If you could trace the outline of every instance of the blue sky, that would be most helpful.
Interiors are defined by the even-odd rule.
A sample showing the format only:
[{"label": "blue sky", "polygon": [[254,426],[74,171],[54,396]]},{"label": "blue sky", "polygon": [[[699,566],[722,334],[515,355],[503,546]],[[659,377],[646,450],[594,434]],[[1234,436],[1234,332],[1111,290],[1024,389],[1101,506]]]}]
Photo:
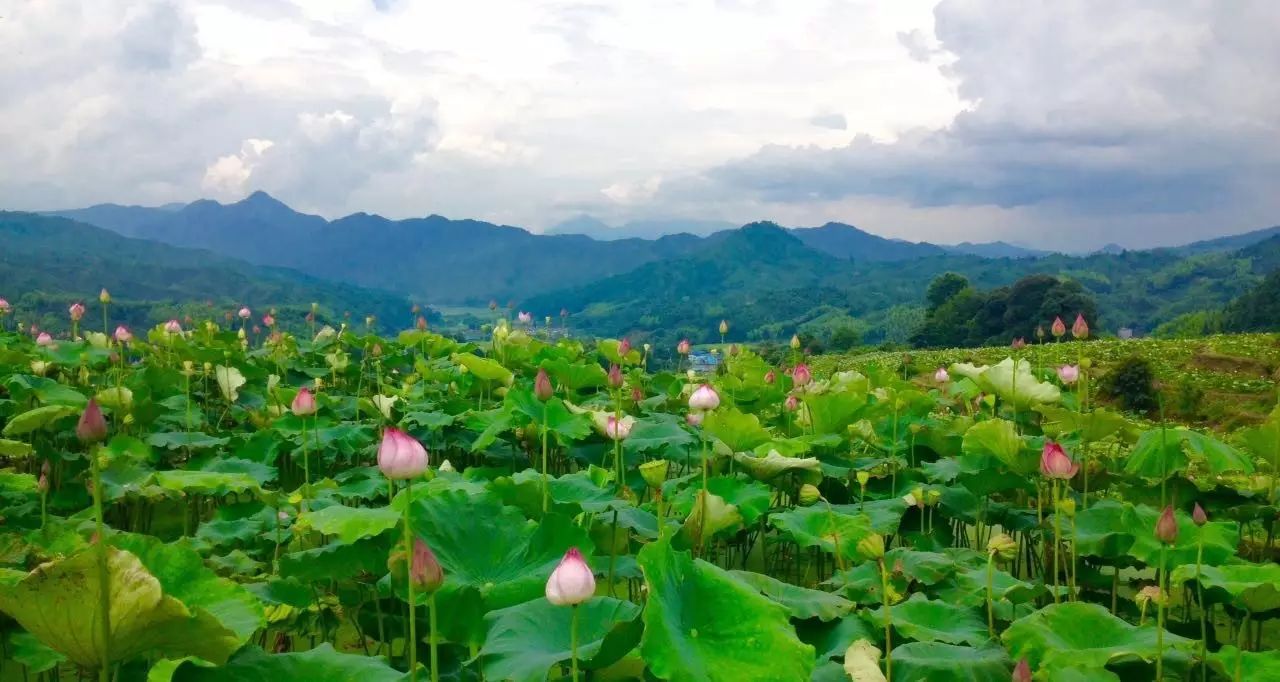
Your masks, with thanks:
[{"label": "blue sky", "polygon": [[398,217],[435,213],[543,228],[584,212],[610,222],[678,218],[814,225],[837,219],[887,236],[944,242],[997,239],[1057,248],[1174,243],[1280,224],[1280,46],[1280,4],[1265,1],[1001,2],[994,0],[847,2],[809,0],[501,1],[447,3],[410,0],[101,0],[96,2],[0,0],[0,149],[0,207],[37,210],[105,202],[156,204],[206,197],[229,201],[261,188],[301,209],[333,217],[360,210]]}]

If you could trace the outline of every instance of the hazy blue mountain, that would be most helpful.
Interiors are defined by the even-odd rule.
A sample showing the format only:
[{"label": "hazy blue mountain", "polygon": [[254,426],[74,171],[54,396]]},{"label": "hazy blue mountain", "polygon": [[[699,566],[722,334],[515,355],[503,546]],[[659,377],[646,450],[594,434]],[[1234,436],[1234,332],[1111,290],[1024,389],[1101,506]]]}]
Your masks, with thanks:
[{"label": "hazy blue mountain", "polygon": [[965,241],[954,245],[943,245],[942,248],[953,253],[973,255],[989,258],[1035,258],[1048,255],[1052,252],[1028,248],[1001,241],[978,243]]},{"label": "hazy blue mountain", "polygon": [[628,238],[657,239],[667,235],[689,234],[699,236],[705,236],[721,231],[735,229],[740,225],[726,221],[681,219],[651,219],[631,221],[618,226],[612,226],[590,215],[579,215],[549,228],[544,234],[551,235],[578,234],[604,241],[609,241]]},{"label": "hazy blue mountain", "polygon": [[171,217],[171,214],[182,209],[185,204],[170,204],[159,207],[150,207],[105,203],[81,209],[50,211],[44,214],[63,217],[104,228],[126,236],[137,236],[144,226]]},{"label": "hazy blue mountain", "polygon": [[1266,241],[1280,234],[1280,225],[1239,234],[1195,242],[1176,248],[1180,251],[1189,254],[1219,251],[1233,251]]},{"label": "hazy blue mountain", "polygon": [[809,228],[794,228],[790,232],[805,245],[839,258],[862,261],[898,261],[945,254],[944,248],[928,243],[916,243],[885,238],[869,233],[850,225],[831,222],[819,227]]}]

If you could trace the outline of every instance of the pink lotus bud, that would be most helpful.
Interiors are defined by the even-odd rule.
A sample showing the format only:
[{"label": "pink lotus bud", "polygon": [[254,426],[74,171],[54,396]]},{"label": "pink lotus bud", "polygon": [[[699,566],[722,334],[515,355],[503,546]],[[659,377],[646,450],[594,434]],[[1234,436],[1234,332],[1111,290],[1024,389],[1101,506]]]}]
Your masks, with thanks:
[{"label": "pink lotus bud", "polygon": [[624,440],[629,437],[633,422],[618,419],[611,414],[607,419],[605,429],[606,436],[613,440],[618,441]]},{"label": "pink lotus bud", "polygon": [[428,467],[428,453],[421,443],[406,433],[394,427],[386,427],[378,451],[378,467],[387,478],[395,480],[403,480],[419,477]]},{"label": "pink lotus bud", "polygon": [[774,384],[776,381],[776,376],[775,371],[771,369],[764,374],[764,382],[767,384]]},{"label": "pink lotus bud", "polygon": [[239,309],[237,314],[240,319],[244,320],[248,320],[252,314],[250,309],[246,306]]},{"label": "pink lotus bud", "polygon": [[1177,541],[1178,529],[1172,506],[1166,506],[1162,512],[1155,526],[1155,535],[1158,540],[1165,544],[1173,544]]},{"label": "pink lotus bud", "polygon": [[251,329],[252,333],[256,335],[260,333],[261,332],[261,328],[257,325],[255,324]]},{"label": "pink lotus bud", "polygon": [[116,341],[123,344],[132,341],[133,336],[129,330],[124,325],[119,325],[113,334]]},{"label": "pink lotus bud", "polygon": [[689,355],[691,348],[690,342],[686,339],[682,339],[677,345],[676,349],[678,354],[683,355]]},{"label": "pink lotus bud", "polygon": [[1024,657],[1019,660],[1012,673],[1011,682],[1032,682],[1032,672],[1028,660]]},{"label": "pink lotus bud", "polygon": [[689,407],[694,410],[707,411],[716,409],[720,403],[720,398],[714,388],[707,384],[703,384],[693,392],[688,401]]},{"label": "pink lotus bud", "polygon": [[428,327],[427,322],[425,317],[419,315],[416,319],[415,326],[418,331],[425,331]]},{"label": "pink lotus bud", "polygon": [[1025,338],[1021,337],[1017,337],[1012,341],[1011,347],[1015,350],[1020,350],[1026,347],[1026,343]]},{"label": "pink lotus bud", "polygon": [[1051,479],[1068,480],[1075,476],[1079,469],[1079,465],[1073,462],[1058,443],[1046,439],[1042,452],[1040,463],[1040,469],[1043,476]]},{"label": "pink lotus bud", "polygon": [[568,550],[547,581],[545,592],[547,600],[555,606],[575,606],[589,600],[595,593],[596,584],[593,572],[576,546]]},{"label": "pink lotus bud", "polygon": [[1061,337],[1065,335],[1067,330],[1064,322],[1060,316],[1054,318],[1051,328],[1051,332],[1054,337]]},{"label": "pink lotus bud", "polygon": [[1201,506],[1198,502],[1195,503],[1192,515],[1193,521],[1197,527],[1202,527],[1208,522],[1207,515]]},{"label": "pink lotus bud", "polygon": [[46,494],[49,489],[49,484],[47,472],[42,471],[38,478],[37,484],[38,492],[42,495]]},{"label": "pink lotus bud", "polygon": [[608,372],[607,378],[609,386],[616,388],[620,388],[623,384],[623,377],[620,368],[617,364],[612,364]]},{"label": "pink lotus bud", "polygon": [[182,326],[176,319],[172,319],[165,323],[164,330],[170,334],[182,334]]},{"label": "pink lotus bud", "polygon": [[371,355],[376,358],[381,356],[383,352],[382,347],[380,343],[375,343],[370,350]]},{"label": "pink lotus bud", "polygon": [[1082,314],[1078,314],[1071,331],[1074,338],[1083,340],[1088,338],[1089,334],[1089,327]]},{"label": "pink lotus bud", "polygon": [[632,401],[638,403],[644,400],[644,391],[638,386],[632,387],[631,395]]},{"label": "pink lotus bud", "polygon": [[54,345],[54,341],[51,335],[46,332],[40,332],[36,338],[36,344],[39,346],[46,347]]},{"label": "pink lotus bud", "polygon": [[315,321],[315,316],[313,312],[308,312],[304,318],[306,322],[311,323]]},{"label": "pink lotus bud", "polygon": [[535,379],[534,386],[534,395],[541,401],[548,401],[554,394],[554,389],[549,377],[545,369],[540,368]]},{"label": "pink lotus bud", "polygon": [[105,439],[108,431],[104,416],[95,399],[91,398],[88,402],[83,412],[76,429],[77,438],[84,443],[98,442]]},{"label": "pink lotus bud", "polygon": [[275,325],[275,320],[274,316],[268,313],[268,314],[263,316],[262,320],[262,324],[270,328]]},{"label": "pink lotus bud", "polygon": [[939,367],[934,375],[934,381],[941,384],[949,382],[950,378],[948,371],[943,367]]},{"label": "pink lotus bud", "polygon": [[619,356],[625,360],[626,357],[630,352],[632,348],[631,342],[627,338],[623,338],[619,343],[617,350]]},{"label": "pink lotus bud", "polygon": [[686,414],[686,423],[690,426],[695,428],[700,427],[703,421],[704,413],[695,411]]},{"label": "pink lotus bud", "polygon": [[0,315],[4,315],[11,311],[11,306],[9,302],[3,298],[0,298]]},{"label": "pink lotus bud", "polygon": [[1075,365],[1063,365],[1057,368],[1057,374],[1061,382],[1068,385],[1074,384],[1079,378],[1079,367]]},{"label": "pink lotus bud", "polygon": [[518,321],[522,324],[532,324],[532,313],[525,311],[519,312],[517,317]]},{"label": "pink lotus bud", "polygon": [[729,351],[729,355],[732,357],[736,357],[740,351],[739,347],[736,343],[731,345]]},{"label": "pink lotus bud", "polygon": [[806,364],[802,363],[796,365],[792,372],[792,379],[795,386],[800,387],[806,386],[811,382],[812,378],[811,372]]},{"label": "pink lotus bud", "polygon": [[85,312],[85,306],[81,303],[78,302],[73,304],[69,308],[69,313],[71,321],[79,321],[83,316]]},{"label": "pink lotus bud", "polygon": [[1045,330],[1042,324],[1037,324],[1035,331],[1035,335],[1038,340],[1043,340],[1045,336]]},{"label": "pink lotus bud", "polygon": [[784,402],[784,409],[789,412],[794,412],[799,409],[800,404],[798,398],[794,395],[789,395]]},{"label": "pink lotus bud", "polygon": [[313,414],[317,411],[317,405],[314,396],[307,388],[304,387],[299,389],[292,403],[291,408],[292,413],[296,416],[303,417]]},{"label": "pink lotus bud", "polygon": [[444,571],[437,558],[429,547],[421,538],[414,537],[412,556],[407,575],[403,549],[393,552],[388,559],[388,568],[394,580],[401,584],[410,579],[416,591],[423,594],[431,594],[440,588],[444,581]]}]

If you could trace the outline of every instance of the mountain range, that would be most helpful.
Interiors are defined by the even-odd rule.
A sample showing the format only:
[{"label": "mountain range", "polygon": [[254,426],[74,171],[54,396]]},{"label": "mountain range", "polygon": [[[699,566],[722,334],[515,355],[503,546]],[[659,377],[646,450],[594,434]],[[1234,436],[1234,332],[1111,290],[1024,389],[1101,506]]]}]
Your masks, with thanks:
[{"label": "mountain range", "polygon": [[[733,318],[736,338],[759,337],[834,316],[876,327],[895,307],[919,305],[928,282],[943,271],[960,272],[982,287],[1003,286],[1026,274],[1045,272],[1075,278],[1098,297],[1105,324],[1149,330],[1170,316],[1223,305],[1261,279],[1253,264],[1280,227],[1167,249],[1139,251],[1118,249],[1081,256],[1052,254],[1002,242],[946,245],[888,239],[843,223],[790,229],[763,222],[729,230],[711,221],[684,221],[690,231],[651,238],[598,239],[584,234],[536,234],[522,228],[435,215],[399,220],[361,212],[333,220],[298,212],[264,192],[255,192],[241,201],[225,204],[208,200],[158,207],[103,205],[51,213],[136,238],[188,249],[202,249],[251,266],[285,268],[314,278],[385,292],[379,295],[458,307],[512,301],[539,316],[569,310],[579,328],[602,334],[632,333],[663,340],[676,336],[706,339],[720,317]],[[591,232],[622,230],[585,216],[553,230]],[[629,226],[624,235],[676,229],[671,221]]]}]

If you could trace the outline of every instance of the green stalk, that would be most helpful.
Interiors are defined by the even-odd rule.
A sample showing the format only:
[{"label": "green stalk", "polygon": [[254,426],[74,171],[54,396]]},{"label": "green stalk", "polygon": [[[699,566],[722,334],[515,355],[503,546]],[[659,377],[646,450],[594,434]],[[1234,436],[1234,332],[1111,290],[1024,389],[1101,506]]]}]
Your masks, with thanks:
[{"label": "green stalk", "polygon": [[1076,589],[1077,585],[1078,559],[1076,548],[1076,521],[1075,516],[1073,513],[1070,520],[1072,535],[1069,544],[1069,549],[1068,558],[1070,562],[1068,574],[1069,584],[1069,596],[1071,601],[1075,601],[1077,597]]},{"label": "green stalk", "polygon": [[409,659],[410,677],[411,682],[416,682],[417,676],[417,656],[416,647],[417,641],[415,611],[415,594],[412,573],[413,541],[410,514],[412,498],[411,491],[412,479],[405,479],[405,490],[406,502],[404,512],[404,538],[405,558],[408,564],[407,577],[408,612],[408,622],[409,636],[406,646]]},{"label": "green stalk", "polygon": [[892,678],[891,633],[891,607],[889,595],[889,581],[888,572],[884,563],[883,556],[879,560],[882,582],[882,597],[885,614],[884,621],[885,645],[885,672],[886,682],[891,682]]},{"label": "green stalk", "polygon": [[108,315],[108,306],[107,302],[102,304],[103,316],[103,328],[104,334],[110,336],[109,328]]},{"label": "green stalk", "polygon": [[542,510],[544,515],[548,512],[549,506],[548,452],[548,409],[547,402],[543,401],[543,415],[541,426],[541,445],[542,455],[541,459],[542,471]]},{"label": "green stalk", "polygon": [[618,517],[618,511],[615,507],[613,514],[612,525],[610,539],[610,559],[608,577],[608,592],[610,596],[614,596],[614,580],[617,551],[616,544],[616,536]]},{"label": "green stalk", "polygon": [[437,629],[437,621],[436,594],[433,592],[430,596],[428,604],[430,629],[431,633],[430,646],[431,682],[439,682],[438,646]]},{"label": "green stalk", "polygon": [[101,473],[98,458],[98,446],[91,446],[89,453],[93,480],[94,513],[97,537],[97,568],[99,588],[100,636],[102,641],[103,653],[99,676],[100,682],[108,682],[110,674],[111,651],[110,640],[110,583],[109,578],[107,544],[102,503]]},{"label": "green stalk", "polygon": [[1200,581],[1203,555],[1204,538],[1203,527],[1200,528],[1198,540],[1196,567],[1196,579],[1197,597],[1200,607],[1200,624],[1201,638],[1200,642],[1201,678],[1202,682],[1207,679],[1207,635],[1206,610],[1203,595],[1203,589]]},{"label": "green stalk", "polygon": [[573,682],[577,682],[579,678],[578,667],[578,657],[577,653],[578,647],[578,626],[579,606],[576,604],[572,606],[571,629],[571,678]]},{"label": "green stalk", "polygon": [[1054,538],[1055,542],[1053,550],[1054,594],[1054,600],[1055,604],[1059,603],[1060,571],[1060,554],[1061,540],[1060,535],[1059,492],[1059,485],[1057,479],[1052,479],[1052,493],[1054,521]]},{"label": "green stalk", "polygon": [[1157,604],[1157,648],[1156,671],[1155,679],[1158,681],[1163,680],[1163,641],[1165,614],[1165,602],[1168,598],[1165,588],[1168,575],[1166,561],[1167,543],[1161,542],[1160,563],[1158,578],[1158,588],[1161,596]]},{"label": "green stalk", "polygon": [[308,510],[308,501],[310,490],[309,455],[307,447],[307,441],[306,418],[303,416],[301,434],[304,475],[304,485],[301,504],[301,508],[304,513]]},{"label": "green stalk", "polygon": [[994,596],[993,584],[994,562],[994,554],[989,553],[987,567],[987,580],[986,589],[989,636],[993,639],[995,639],[993,606]]},{"label": "green stalk", "polygon": [[1242,623],[1239,631],[1237,656],[1236,657],[1234,675],[1234,682],[1242,682],[1242,662],[1244,649],[1247,642],[1247,633],[1251,612],[1246,610],[1245,616]]},{"label": "green stalk", "polygon": [[707,498],[709,494],[708,489],[709,473],[708,475],[709,463],[706,438],[704,432],[700,431],[702,443],[702,494],[700,502],[701,512],[701,516],[698,531],[698,546],[694,556],[700,555],[705,541],[705,527],[707,523]]}]

